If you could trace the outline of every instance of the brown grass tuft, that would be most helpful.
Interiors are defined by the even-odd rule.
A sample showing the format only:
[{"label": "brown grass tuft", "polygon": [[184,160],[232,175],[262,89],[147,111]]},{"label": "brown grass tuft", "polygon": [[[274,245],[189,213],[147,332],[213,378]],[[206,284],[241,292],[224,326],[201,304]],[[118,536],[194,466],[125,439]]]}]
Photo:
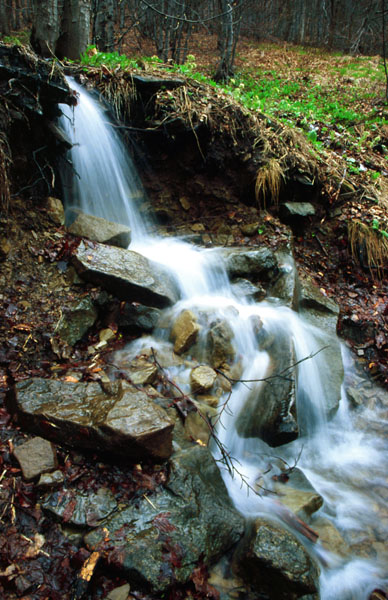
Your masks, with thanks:
[{"label": "brown grass tuft", "polygon": [[371,271],[376,270],[378,277],[382,277],[384,269],[388,268],[388,239],[380,233],[368,225],[358,220],[355,220],[348,223],[348,233],[350,246],[353,259],[367,266]]},{"label": "brown grass tuft", "polygon": [[284,179],[284,172],[278,160],[272,157],[268,162],[259,169],[257,173],[255,187],[255,193],[256,199],[260,206],[265,209],[267,206],[267,202],[269,199],[271,204],[278,205],[282,182]]}]

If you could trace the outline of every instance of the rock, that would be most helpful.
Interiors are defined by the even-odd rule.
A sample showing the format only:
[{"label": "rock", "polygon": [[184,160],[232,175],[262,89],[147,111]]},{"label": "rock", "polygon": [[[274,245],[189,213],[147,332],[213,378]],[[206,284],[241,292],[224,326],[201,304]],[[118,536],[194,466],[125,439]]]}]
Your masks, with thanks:
[{"label": "rock", "polygon": [[[233,507],[218,469],[210,453],[206,448],[196,446],[173,455],[170,477],[165,489],[147,499],[139,498],[129,506],[111,516],[104,522],[104,526],[87,534],[84,540],[90,550],[98,551],[104,547],[104,561],[121,571],[129,582],[156,592],[162,592],[175,583],[186,583],[199,561],[207,565],[217,560],[240,539],[244,526],[244,520]],[[108,536],[110,541],[108,546],[105,541]]]},{"label": "rock", "polygon": [[325,518],[319,517],[313,520],[312,524],[314,529],[319,535],[319,539],[324,548],[340,556],[344,557],[349,556],[350,550],[349,546],[331,521]]},{"label": "rock", "polygon": [[215,407],[211,407],[208,403],[197,401],[195,401],[195,406],[197,407],[198,411],[190,411],[185,419],[184,427],[186,438],[202,445],[208,445],[211,435],[211,430],[209,424],[213,422],[217,419],[218,413],[217,404]]},{"label": "rock", "polygon": [[61,103],[74,104],[74,98],[71,93],[62,71],[57,65],[53,67],[51,63],[41,59],[30,51],[26,51],[24,46],[0,44],[0,80],[7,80],[22,81],[22,89],[20,85],[10,86],[7,92],[7,96],[14,106],[35,114],[39,116],[43,114],[45,106]]},{"label": "rock", "polygon": [[266,294],[266,290],[259,284],[255,285],[247,279],[240,278],[233,280],[232,286],[233,294],[239,299],[243,297],[259,302],[265,298]]},{"label": "rock", "polygon": [[[295,354],[291,340],[279,330],[267,350],[270,356],[270,365],[264,377],[273,377],[270,381],[250,384],[251,389],[236,421],[236,425],[239,435],[245,438],[252,437],[259,437],[272,447],[282,445],[295,439],[298,435],[298,425],[296,421],[295,375],[290,367],[295,363]],[[286,378],[275,376],[290,368]]]},{"label": "rock", "polygon": [[258,280],[269,281],[275,274],[277,267],[277,262],[275,254],[266,247],[262,247],[255,250],[247,250],[234,248],[230,250],[224,249],[222,253],[225,261],[227,272],[231,278],[238,277],[243,277],[255,282]]},{"label": "rock", "polygon": [[105,600],[127,600],[129,592],[130,592],[130,585],[127,583],[110,591],[107,596]]},{"label": "rock", "polygon": [[153,384],[158,374],[158,368],[156,364],[151,362],[145,358],[140,357],[140,358],[132,360],[129,366],[127,372],[131,381],[135,385],[146,385]]},{"label": "rock", "polygon": [[117,503],[111,491],[106,488],[99,488],[97,492],[89,491],[81,491],[77,489],[62,489],[46,495],[42,503],[42,508],[56,516],[60,520],[64,520],[67,524],[79,527],[94,527],[98,526],[100,521],[108,517],[117,507]]},{"label": "rock", "polygon": [[247,236],[251,236],[256,235],[260,226],[260,221],[255,221],[257,222],[248,223],[243,225],[242,224],[240,228],[243,234]]},{"label": "rock", "polygon": [[341,396],[341,391],[344,375],[341,346],[336,334],[339,311],[339,307],[332,299],[325,296],[309,277],[299,275],[300,287],[299,313],[311,324],[320,329],[315,332],[322,350],[315,359],[320,362],[320,371],[329,373],[330,377],[321,378],[324,402],[324,409],[328,418],[332,417],[338,409]]},{"label": "rock", "polygon": [[280,208],[280,212],[281,216],[284,220],[295,217],[299,218],[303,218],[315,215],[315,210],[314,206],[310,203],[306,202],[287,202],[282,204]]},{"label": "rock", "polygon": [[74,265],[82,278],[100,286],[115,295],[120,299],[134,301],[157,307],[163,307],[174,304],[178,299],[178,293],[176,287],[169,274],[163,267],[149,260],[137,252],[96,243],[81,242],[73,257]]},{"label": "rock", "polygon": [[319,571],[303,546],[293,534],[274,523],[258,518],[247,531],[235,554],[234,560],[236,573],[241,576],[261,594],[274,600],[287,600],[300,597],[317,592]]},{"label": "rock", "polygon": [[34,378],[16,383],[9,401],[11,410],[18,411],[20,424],[27,429],[75,448],[111,453],[129,461],[145,459],[162,460],[168,458],[172,450],[172,430],[174,425],[163,408],[148,398],[146,394],[131,386],[123,387],[119,384],[115,384],[110,394],[105,392],[98,383],[72,382]]},{"label": "rock", "polygon": [[77,236],[84,237],[94,241],[122,248],[128,248],[131,241],[131,231],[129,227],[112,222],[100,217],[93,216],[85,213],[79,212],[74,221],[68,228],[69,233]]},{"label": "rock", "polygon": [[65,213],[63,205],[61,200],[57,198],[53,197],[48,197],[46,202],[46,206],[47,212],[49,216],[53,223],[59,226],[64,225],[65,221]]},{"label": "rock", "polygon": [[42,489],[51,488],[60,486],[64,481],[64,475],[60,470],[56,470],[51,473],[42,473],[36,486]]},{"label": "rock", "polygon": [[27,481],[31,480],[46,472],[55,470],[57,466],[57,462],[56,451],[52,443],[39,437],[36,437],[16,447],[13,453],[19,463],[22,470],[23,476]]},{"label": "rock", "polygon": [[287,479],[283,480],[280,476],[275,484],[273,490],[278,495],[278,499],[298,516],[303,521],[307,519],[321,507],[323,503],[323,499],[316,491],[302,471],[301,472],[297,467],[287,473]]},{"label": "rock", "polygon": [[234,336],[232,329],[225,320],[217,320],[210,329],[207,336],[207,353],[209,358],[209,362],[214,368],[218,368],[228,362],[232,362],[235,356],[235,351],[232,340]]},{"label": "rock", "polygon": [[76,342],[80,340],[97,319],[98,313],[92,301],[89,297],[85,297],[80,301],[72,306],[70,305],[63,314],[56,326],[54,333],[58,335],[61,340],[70,346],[73,346]]},{"label": "rock", "polygon": [[278,499],[298,516],[303,520],[318,510],[323,505],[323,500],[320,495],[313,491],[298,490],[289,486],[288,484],[282,484],[275,486],[274,491],[279,494]]},{"label": "rock", "polygon": [[210,367],[202,365],[192,369],[190,376],[191,389],[193,393],[203,394],[211,390],[215,382],[217,377],[217,373]]},{"label": "rock", "polygon": [[197,323],[197,318],[190,310],[183,310],[178,316],[173,325],[171,332],[171,336],[174,343],[174,350],[178,355],[183,353],[189,349],[196,341],[200,327]]},{"label": "rock", "polygon": [[117,323],[120,330],[130,334],[149,333],[153,331],[157,325],[160,317],[160,310],[146,306],[133,302],[126,302],[119,315]]},{"label": "rock", "polygon": [[285,305],[297,311],[299,301],[298,292],[299,286],[297,272],[295,268],[292,256],[282,252],[278,252],[277,256],[279,268],[279,274],[268,290],[268,295],[282,300]]},{"label": "rock", "polygon": [[315,324],[336,336],[337,322],[340,310],[339,307],[335,301],[322,293],[322,292],[309,276],[299,273],[299,297],[297,305],[297,310],[302,313],[306,313],[306,318],[311,313],[315,319]]}]

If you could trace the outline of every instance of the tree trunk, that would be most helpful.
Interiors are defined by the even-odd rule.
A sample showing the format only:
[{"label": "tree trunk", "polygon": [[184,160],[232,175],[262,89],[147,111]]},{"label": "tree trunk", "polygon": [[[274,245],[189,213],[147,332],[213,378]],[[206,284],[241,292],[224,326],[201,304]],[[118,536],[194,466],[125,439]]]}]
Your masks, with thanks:
[{"label": "tree trunk", "polygon": [[63,12],[61,28],[61,34],[56,47],[56,53],[59,58],[65,57],[76,61],[84,51],[89,43],[91,10],[91,4],[90,0],[64,0]]},{"label": "tree trunk", "polygon": [[45,0],[47,1],[33,0],[33,23],[31,35],[31,43],[35,51],[40,55],[44,57],[51,57],[55,54],[56,46],[60,34],[61,20],[63,4],[63,0]]},{"label": "tree trunk", "polygon": [[96,10],[94,28],[94,41],[100,51],[112,52],[114,48],[114,4],[113,0],[99,0],[95,2]]}]

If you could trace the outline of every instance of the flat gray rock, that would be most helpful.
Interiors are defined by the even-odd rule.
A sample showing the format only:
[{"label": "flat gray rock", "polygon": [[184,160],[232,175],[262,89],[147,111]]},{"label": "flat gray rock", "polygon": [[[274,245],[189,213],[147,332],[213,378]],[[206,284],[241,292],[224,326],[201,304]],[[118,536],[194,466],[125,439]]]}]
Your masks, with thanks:
[{"label": "flat gray rock", "polygon": [[128,300],[142,303],[148,305],[162,308],[176,303],[179,297],[175,283],[167,270],[138,253],[133,251],[97,243],[82,242],[73,255],[73,262],[80,276],[84,279],[102,287],[122,300]]},{"label": "flat gray rock", "polygon": [[163,408],[154,402],[143,392],[129,385],[123,389],[119,383],[111,394],[105,393],[98,383],[71,382],[34,378],[20,382],[15,385],[10,403],[11,409],[17,412],[22,426],[41,435],[72,447],[117,455],[129,461],[136,461],[147,457],[157,461],[167,459],[172,451],[172,430],[174,425]]},{"label": "flat gray rock", "polygon": [[127,249],[131,241],[131,231],[129,227],[109,221],[103,218],[81,212],[79,212],[74,221],[68,228],[69,233],[78,236],[87,238],[91,240]]}]

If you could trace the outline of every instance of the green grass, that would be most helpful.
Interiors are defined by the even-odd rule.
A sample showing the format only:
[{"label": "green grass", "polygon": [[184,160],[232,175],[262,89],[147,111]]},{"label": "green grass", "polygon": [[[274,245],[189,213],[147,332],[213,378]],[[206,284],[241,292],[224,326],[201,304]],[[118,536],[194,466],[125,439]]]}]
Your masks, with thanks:
[{"label": "green grass", "polygon": [[[379,127],[388,122],[370,100],[374,98],[375,91],[368,89],[369,83],[384,80],[384,70],[381,60],[376,67],[369,57],[350,58],[346,57],[339,58],[332,56],[335,62],[335,67],[329,65],[328,72],[334,75],[329,79],[327,85],[294,80],[288,76],[280,76],[281,68],[264,69],[248,67],[239,71],[226,85],[214,82],[208,73],[198,70],[194,55],[189,55],[184,65],[163,65],[156,56],[148,58],[129,58],[116,52],[91,54],[90,49],[81,57],[81,63],[86,65],[128,69],[141,68],[146,63],[165,69],[171,72],[188,76],[196,80],[222,89],[247,108],[260,111],[304,132],[307,138],[318,152],[322,149],[327,148],[358,152],[379,142]],[[348,171],[355,173],[366,171],[360,161],[349,160]],[[352,77],[363,82],[361,86],[340,83],[343,77]],[[379,178],[375,171],[367,171],[372,182]],[[297,46],[293,51],[300,55],[307,51]],[[298,71],[303,75],[308,70],[301,66]],[[362,104],[370,108],[360,110]],[[360,134],[359,127],[365,130]]]}]

